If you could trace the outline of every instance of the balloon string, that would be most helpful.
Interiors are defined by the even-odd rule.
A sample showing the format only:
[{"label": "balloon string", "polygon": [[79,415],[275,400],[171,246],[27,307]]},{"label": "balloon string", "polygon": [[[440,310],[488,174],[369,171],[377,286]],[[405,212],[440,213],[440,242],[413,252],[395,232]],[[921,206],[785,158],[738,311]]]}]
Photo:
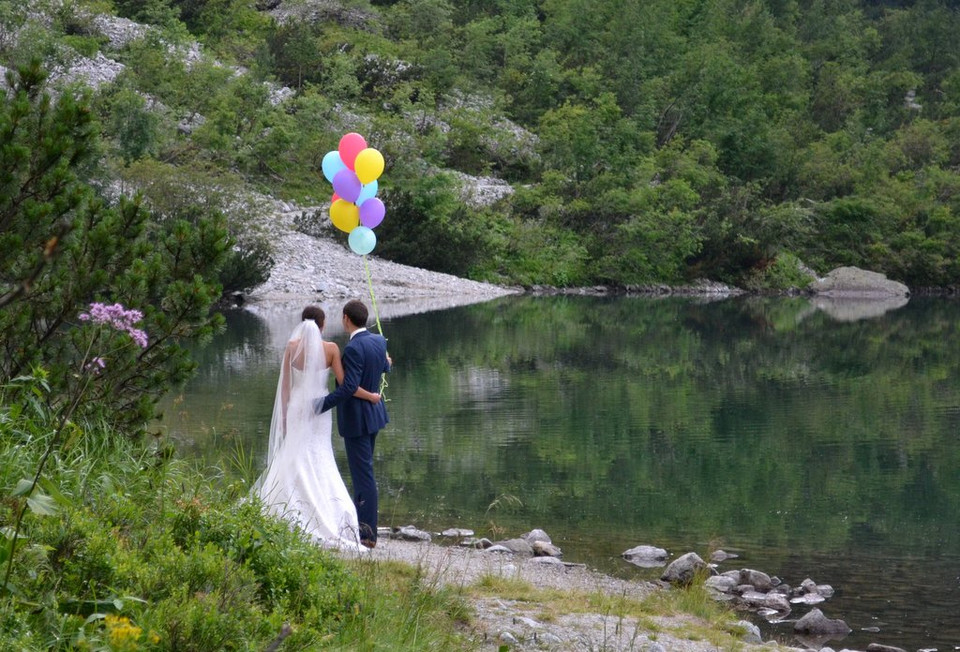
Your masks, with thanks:
[{"label": "balloon string", "polygon": [[[375,295],[368,263],[367,255],[363,255],[364,267],[376,323],[378,331],[383,336],[383,329],[381,324]],[[385,400],[384,391],[388,385],[386,374],[381,374],[380,388],[381,400]]]}]

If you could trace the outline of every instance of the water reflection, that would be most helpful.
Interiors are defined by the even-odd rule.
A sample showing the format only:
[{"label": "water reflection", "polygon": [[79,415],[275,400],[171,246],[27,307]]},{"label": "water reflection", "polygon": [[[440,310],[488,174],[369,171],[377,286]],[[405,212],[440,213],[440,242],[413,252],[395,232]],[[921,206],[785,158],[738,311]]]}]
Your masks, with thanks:
[{"label": "water reflection", "polygon": [[811,302],[818,309],[826,313],[836,320],[843,322],[849,322],[878,317],[907,305],[909,298],[901,296],[869,299],[847,298],[840,298],[824,296],[812,298]]},{"label": "water reflection", "polygon": [[[487,535],[545,528],[570,559],[629,576],[657,576],[621,560],[620,553],[639,544],[658,545],[674,556],[693,550],[705,555],[718,546],[742,555],[720,569],[755,567],[798,585],[805,577],[833,585],[838,594],[819,607],[831,618],[843,617],[855,630],[842,645],[862,648],[872,641],[908,647],[960,645],[955,605],[960,599],[960,346],[960,304],[944,300],[914,299],[899,309],[856,321],[841,321],[804,299],[743,297],[706,304],[678,298],[511,297],[476,305],[381,318],[396,366],[387,391],[391,424],[378,441],[377,471],[382,476],[384,521],[433,528],[464,526]],[[204,457],[225,456],[239,442],[256,457],[263,455],[281,346],[299,315],[299,308],[280,314],[231,313],[228,332],[201,353],[201,374],[169,413],[166,428]],[[789,624],[772,626],[771,632],[789,637]],[[329,331],[327,336],[343,345],[343,332]]]}]

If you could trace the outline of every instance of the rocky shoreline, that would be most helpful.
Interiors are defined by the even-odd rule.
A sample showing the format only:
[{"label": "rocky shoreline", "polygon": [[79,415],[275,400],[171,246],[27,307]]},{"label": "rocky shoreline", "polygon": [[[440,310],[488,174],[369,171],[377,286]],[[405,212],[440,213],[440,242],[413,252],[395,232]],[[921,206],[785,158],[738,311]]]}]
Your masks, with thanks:
[{"label": "rocky shoreline", "polygon": [[[556,604],[546,604],[528,596],[521,600],[499,596],[469,598],[473,614],[468,634],[483,650],[589,650],[661,652],[715,652],[719,649],[755,650],[760,649],[800,650],[771,642],[761,643],[759,628],[747,621],[740,621],[732,631],[721,630],[715,625],[690,616],[658,615],[640,618],[579,610],[573,613],[558,613]],[[664,586],[653,582],[619,579],[594,571],[581,564],[565,562],[554,556],[511,551],[501,544],[484,549],[469,541],[467,546],[459,535],[431,535],[407,526],[382,532],[377,547],[364,556],[374,563],[392,561],[407,563],[419,568],[426,586],[465,589],[486,578],[500,578],[512,582],[521,582],[552,596],[556,591],[587,596],[599,593],[614,598],[640,601],[657,591],[666,590]],[[720,648],[704,636],[709,630],[714,638],[728,641]],[[535,530],[513,541],[543,536],[542,531]]]},{"label": "rocky shoreline", "polygon": [[[543,530],[535,529],[518,537],[496,542],[475,538],[470,530],[452,529],[432,534],[409,525],[400,527],[381,527],[378,546],[360,556],[371,563],[394,561],[415,565],[426,586],[462,590],[474,612],[467,635],[483,649],[542,650],[591,650],[661,652],[716,652],[720,649],[743,650],[774,649],[795,652],[806,649],[834,652],[826,643],[840,640],[852,631],[842,619],[829,619],[818,606],[834,595],[834,587],[805,578],[794,587],[760,570],[743,568],[721,571],[721,564],[736,566],[737,555],[718,550],[712,550],[707,563],[692,551],[669,561],[666,550],[644,544],[623,552],[623,560],[642,567],[665,567],[659,582],[617,578],[562,559],[563,553]],[[657,592],[685,585],[707,575],[704,585],[712,599],[729,603],[739,613],[753,613],[787,629],[780,634],[804,647],[794,647],[777,640],[763,641],[759,627],[747,619],[720,624],[704,621],[691,615],[649,615],[641,618],[586,609],[562,610],[550,596],[574,594],[583,601],[596,594],[639,602]],[[468,589],[492,578],[528,586],[542,593],[525,594],[522,600]],[[871,642],[864,652],[906,652],[901,648]],[[811,607],[802,615],[791,613],[795,607]],[[843,647],[840,652],[859,652]]]}]

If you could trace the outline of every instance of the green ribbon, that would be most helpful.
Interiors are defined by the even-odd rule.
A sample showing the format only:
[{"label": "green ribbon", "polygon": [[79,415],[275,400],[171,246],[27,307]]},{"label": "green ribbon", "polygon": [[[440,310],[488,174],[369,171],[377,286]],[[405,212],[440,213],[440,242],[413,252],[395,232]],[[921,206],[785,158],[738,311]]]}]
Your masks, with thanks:
[{"label": "green ribbon", "polygon": [[[378,332],[383,336],[383,331],[379,316],[377,304],[368,263],[367,255],[363,255],[364,267],[372,304],[373,309]],[[381,377],[380,388],[381,400],[386,402],[385,391],[388,385],[385,372]]]}]

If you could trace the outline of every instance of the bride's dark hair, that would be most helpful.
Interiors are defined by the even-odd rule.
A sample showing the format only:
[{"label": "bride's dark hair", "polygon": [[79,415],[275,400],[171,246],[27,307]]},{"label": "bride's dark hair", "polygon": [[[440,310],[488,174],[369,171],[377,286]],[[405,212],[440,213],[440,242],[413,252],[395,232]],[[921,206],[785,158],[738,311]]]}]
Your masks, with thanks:
[{"label": "bride's dark hair", "polygon": [[325,321],[325,313],[319,306],[311,305],[304,308],[301,315],[302,321],[310,319],[314,320],[317,324],[319,328],[323,328]]}]

